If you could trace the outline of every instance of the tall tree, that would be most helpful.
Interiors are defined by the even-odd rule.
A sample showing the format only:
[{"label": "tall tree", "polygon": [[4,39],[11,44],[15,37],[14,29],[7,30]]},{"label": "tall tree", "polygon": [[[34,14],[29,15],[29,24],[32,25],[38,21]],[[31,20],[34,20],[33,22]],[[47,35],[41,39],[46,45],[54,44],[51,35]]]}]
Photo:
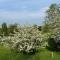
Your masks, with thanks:
[{"label": "tall tree", "polygon": [[60,10],[59,5],[55,4],[52,4],[47,11],[46,22],[46,23],[50,25],[52,29],[59,28],[60,22]]},{"label": "tall tree", "polygon": [[8,31],[7,32],[8,28],[7,30],[7,24],[4,22],[2,25],[2,33],[5,35],[7,35]]},{"label": "tall tree", "polygon": [[[55,38],[54,39],[50,39],[49,43],[54,45],[53,47],[51,44],[51,47],[55,48],[59,48],[60,50],[60,6],[56,4],[52,4],[47,11],[46,23],[45,21],[45,23],[49,24],[49,25],[52,29],[53,35],[51,35],[51,38]],[[51,41],[53,40],[53,42]],[[55,47],[55,45],[56,45],[56,46]]]}]

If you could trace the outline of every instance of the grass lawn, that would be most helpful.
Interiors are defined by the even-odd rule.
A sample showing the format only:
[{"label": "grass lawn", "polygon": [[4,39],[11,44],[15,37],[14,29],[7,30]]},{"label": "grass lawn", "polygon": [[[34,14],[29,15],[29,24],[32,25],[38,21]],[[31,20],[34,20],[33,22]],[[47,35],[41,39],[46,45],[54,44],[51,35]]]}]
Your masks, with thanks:
[{"label": "grass lawn", "polygon": [[42,49],[37,53],[34,55],[26,55],[18,53],[11,52],[10,49],[4,48],[5,47],[0,47],[0,60],[60,60],[60,52],[53,52],[53,58],[52,55],[52,51],[48,51],[47,49]]}]

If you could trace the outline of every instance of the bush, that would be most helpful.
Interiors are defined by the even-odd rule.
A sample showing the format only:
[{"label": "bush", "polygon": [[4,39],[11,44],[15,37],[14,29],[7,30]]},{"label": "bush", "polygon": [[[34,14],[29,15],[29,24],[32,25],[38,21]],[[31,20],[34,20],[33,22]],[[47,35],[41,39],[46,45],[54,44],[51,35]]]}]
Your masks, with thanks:
[{"label": "bush", "polygon": [[19,32],[15,32],[14,36],[6,36],[8,37],[4,36],[5,37],[1,38],[1,44],[5,45],[6,47],[6,45],[12,49],[10,50],[15,50],[17,52],[30,53],[35,53],[39,48],[40,50],[40,46],[41,48],[43,41],[44,43],[43,38],[44,37],[38,29],[37,27],[33,26],[27,27],[29,26],[23,26],[25,27],[20,27],[19,30]]},{"label": "bush", "polygon": [[[37,48],[38,50],[42,42],[42,37],[40,31],[38,31],[38,29],[34,27],[23,27],[25,28],[21,28],[19,33],[16,34],[13,39],[14,39],[13,46],[12,45],[13,49],[14,49],[18,51],[19,52],[31,53],[35,53],[37,50]],[[12,39],[12,41],[13,41],[13,40]]]},{"label": "bush", "polygon": [[53,50],[60,50],[60,33],[56,33],[52,34],[48,41],[48,43],[49,47]]},{"label": "bush", "polygon": [[48,43],[50,49],[55,50],[56,50],[56,46],[57,46],[55,41],[54,38],[49,38]]}]

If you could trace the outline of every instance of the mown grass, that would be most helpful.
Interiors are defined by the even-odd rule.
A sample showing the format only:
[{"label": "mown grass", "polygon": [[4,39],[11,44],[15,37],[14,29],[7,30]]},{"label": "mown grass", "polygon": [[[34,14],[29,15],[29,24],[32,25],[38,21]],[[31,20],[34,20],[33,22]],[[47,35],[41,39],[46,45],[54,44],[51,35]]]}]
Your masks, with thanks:
[{"label": "mown grass", "polygon": [[28,55],[27,53],[27,55],[19,53],[11,52],[10,49],[8,49],[4,47],[0,47],[0,60],[60,60],[60,52],[53,52],[53,58],[52,55],[52,51],[50,51],[46,49],[41,49],[40,51],[33,55]]}]

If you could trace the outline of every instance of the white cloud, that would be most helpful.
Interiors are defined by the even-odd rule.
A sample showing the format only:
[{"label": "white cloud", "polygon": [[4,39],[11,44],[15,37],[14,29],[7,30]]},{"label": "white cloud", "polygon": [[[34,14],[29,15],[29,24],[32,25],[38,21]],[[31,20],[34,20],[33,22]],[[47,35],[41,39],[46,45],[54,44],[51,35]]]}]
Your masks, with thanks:
[{"label": "white cloud", "polygon": [[[24,20],[29,19],[37,19],[38,18],[43,19],[45,16],[45,11],[49,8],[47,7],[43,7],[45,8],[41,8],[40,10],[32,12],[30,11],[24,10],[26,11],[13,11],[15,12],[11,11],[8,11],[0,9],[0,18],[9,19],[15,20],[14,19],[16,20],[19,19],[17,20],[22,19],[26,19]],[[24,8],[25,8],[25,7],[24,6]]]}]

